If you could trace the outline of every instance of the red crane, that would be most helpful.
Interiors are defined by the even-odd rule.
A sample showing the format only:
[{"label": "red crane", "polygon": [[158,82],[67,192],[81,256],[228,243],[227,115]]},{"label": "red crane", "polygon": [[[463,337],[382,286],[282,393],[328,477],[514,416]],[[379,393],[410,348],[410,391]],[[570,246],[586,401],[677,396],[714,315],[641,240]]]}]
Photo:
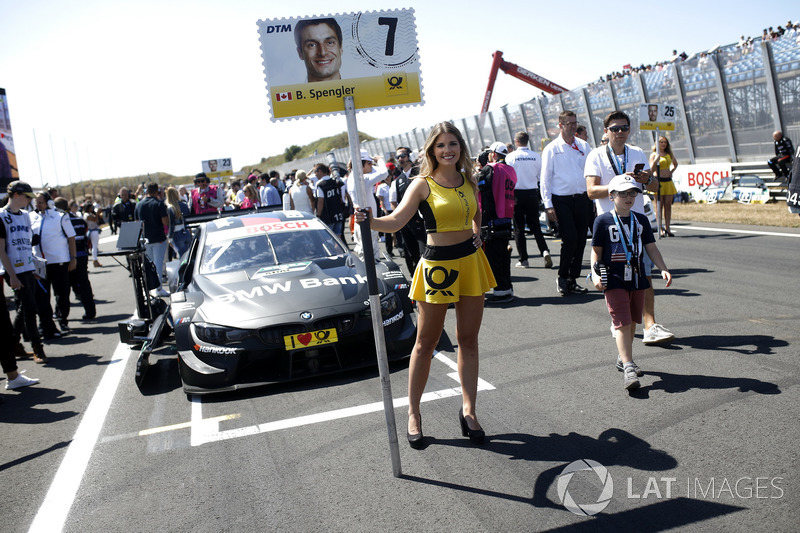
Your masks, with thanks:
[{"label": "red crane", "polygon": [[502,60],[502,51],[496,51],[493,55],[493,61],[490,74],[489,81],[481,110],[481,114],[487,113],[498,71],[502,70],[506,73],[551,94],[556,94],[567,91],[567,89],[548,80],[524,68],[512,63]]}]

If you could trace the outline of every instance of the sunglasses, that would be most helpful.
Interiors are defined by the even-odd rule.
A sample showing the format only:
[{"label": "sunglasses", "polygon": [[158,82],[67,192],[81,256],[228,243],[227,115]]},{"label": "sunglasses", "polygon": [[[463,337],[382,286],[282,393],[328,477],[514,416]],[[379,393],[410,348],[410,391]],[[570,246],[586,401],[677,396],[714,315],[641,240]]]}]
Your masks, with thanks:
[{"label": "sunglasses", "polygon": [[623,125],[625,126],[612,126],[608,128],[608,130],[614,133],[624,132],[628,132],[631,128],[627,125]]},{"label": "sunglasses", "polygon": [[639,193],[640,192],[636,189],[629,189],[631,190],[623,191],[617,191],[617,195],[622,198],[630,197],[635,198]]}]

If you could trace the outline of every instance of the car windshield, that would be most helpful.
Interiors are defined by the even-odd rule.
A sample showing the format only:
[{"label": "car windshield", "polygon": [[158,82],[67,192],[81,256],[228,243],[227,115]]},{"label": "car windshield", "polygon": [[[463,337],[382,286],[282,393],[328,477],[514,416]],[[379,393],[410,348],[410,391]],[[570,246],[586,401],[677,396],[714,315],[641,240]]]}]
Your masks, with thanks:
[{"label": "car windshield", "polygon": [[728,176],[726,177],[720,178],[715,181],[711,184],[706,187],[706,189],[726,188],[731,185],[732,181],[732,177]]},{"label": "car windshield", "polygon": [[758,187],[758,188],[762,187],[762,182],[759,177],[751,176],[744,176],[739,179],[738,186],[743,187]]},{"label": "car windshield", "polygon": [[270,266],[330,257],[346,253],[347,252],[331,233],[322,229],[299,231],[284,231],[269,233],[260,233],[206,245],[203,251],[200,267],[200,274],[206,274],[254,269]]}]

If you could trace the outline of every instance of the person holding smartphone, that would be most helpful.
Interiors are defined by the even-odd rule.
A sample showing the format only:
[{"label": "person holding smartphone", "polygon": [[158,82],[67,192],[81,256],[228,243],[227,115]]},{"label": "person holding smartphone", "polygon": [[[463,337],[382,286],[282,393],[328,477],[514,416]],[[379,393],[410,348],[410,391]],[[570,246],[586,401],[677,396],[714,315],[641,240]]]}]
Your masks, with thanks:
[{"label": "person holding smartphone", "polygon": [[[642,193],[635,197],[631,210],[636,213],[644,214],[644,204],[643,195],[646,190],[657,190],[658,183],[650,174],[648,157],[640,148],[626,143],[630,133],[630,120],[627,114],[621,111],[613,111],[604,118],[604,131],[609,139],[609,143],[592,150],[586,158],[585,175],[588,195],[595,203],[598,216],[614,209],[614,201],[610,198],[608,185],[615,176],[629,176],[637,183]],[[664,342],[674,339],[674,335],[661,325],[655,322],[654,307],[654,291],[651,283],[645,292],[644,305],[644,328],[643,343],[647,345]],[[643,261],[645,275],[650,283],[653,264],[645,250]]]}]

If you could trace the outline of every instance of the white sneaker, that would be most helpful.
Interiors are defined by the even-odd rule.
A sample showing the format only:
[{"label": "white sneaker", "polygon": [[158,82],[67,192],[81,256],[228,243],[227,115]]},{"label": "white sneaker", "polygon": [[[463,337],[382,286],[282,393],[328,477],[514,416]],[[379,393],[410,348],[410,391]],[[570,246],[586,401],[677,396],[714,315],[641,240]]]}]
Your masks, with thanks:
[{"label": "white sneaker", "polygon": [[29,378],[20,373],[15,379],[6,381],[5,389],[10,390],[17,389],[23,387],[33,385],[39,382],[39,379]]},{"label": "white sneaker", "polygon": [[550,251],[545,251],[543,255],[545,264],[545,268],[549,268],[548,269],[552,268],[553,264],[552,258],[550,253],[548,252]]},{"label": "white sneaker", "polygon": [[525,261],[520,261],[516,263],[515,267],[520,268],[528,268],[529,266],[528,260],[523,260]]},{"label": "white sneaker", "polygon": [[168,297],[170,292],[166,291],[163,287],[157,287],[159,288],[150,291],[151,294],[155,296],[162,297]]},{"label": "white sneaker", "polygon": [[661,343],[674,339],[675,336],[668,330],[659,324],[654,324],[644,332],[643,338],[642,342],[646,345]]}]

